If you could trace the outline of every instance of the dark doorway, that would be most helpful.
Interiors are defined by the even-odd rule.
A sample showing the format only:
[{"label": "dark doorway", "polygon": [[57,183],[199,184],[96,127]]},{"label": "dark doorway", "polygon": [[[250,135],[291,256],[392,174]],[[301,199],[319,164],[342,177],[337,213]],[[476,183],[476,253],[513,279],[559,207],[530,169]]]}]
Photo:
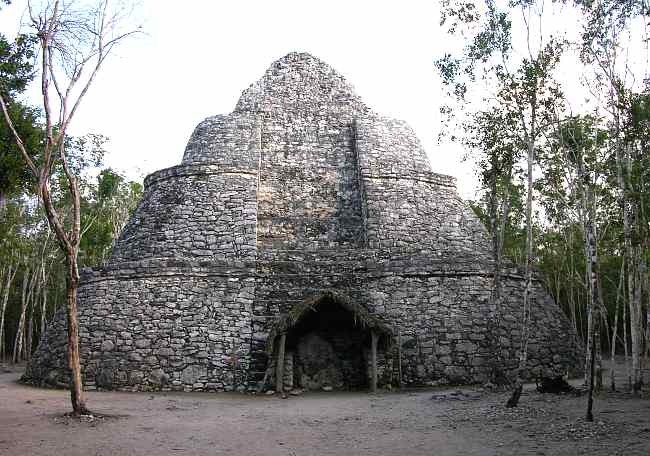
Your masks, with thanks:
[{"label": "dark doorway", "polygon": [[369,387],[368,372],[367,349],[370,338],[370,330],[356,321],[354,313],[342,306],[330,296],[324,296],[312,309],[308,310],[292,328],[287,331],[286,351],[293,353],[293,384],[303,388],[314,390],[330,387],[337,390],[360,389]]}]

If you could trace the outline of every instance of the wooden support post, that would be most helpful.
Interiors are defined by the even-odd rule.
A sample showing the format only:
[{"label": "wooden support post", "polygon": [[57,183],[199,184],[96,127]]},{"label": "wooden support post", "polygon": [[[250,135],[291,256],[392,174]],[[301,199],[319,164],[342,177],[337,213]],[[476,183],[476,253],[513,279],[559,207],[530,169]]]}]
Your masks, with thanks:
[{"label": "wooden support post", "polygon": [[402,387],[402,349],[401,334],[399,326],[397,329],[397,342],[398,364],[398,385],[401,390]]},{"label": "wooden support post", "polygon": [[371,329],[371,382],[370,386],[371,392],[375,393],[377,390],[377,335],[375,331]]},{"label": "wooden support post", "polygon": [[279,339],[278,344],[277,350],[276,369],[276,393],[283,393],[284,369],[285,346],[286,344],[286,333],[282,333]]}]

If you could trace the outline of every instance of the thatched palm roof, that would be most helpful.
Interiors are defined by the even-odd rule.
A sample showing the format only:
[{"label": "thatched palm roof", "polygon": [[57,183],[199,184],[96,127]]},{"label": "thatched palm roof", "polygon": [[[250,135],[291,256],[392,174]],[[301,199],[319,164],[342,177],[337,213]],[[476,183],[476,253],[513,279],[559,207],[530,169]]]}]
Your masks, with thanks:
[{"label": "thatched palm roof", "polygon": [[351,313],[354,319],[354,325],[363,328],[374,329],[388,344],[393,335],[393,330],[376,316],[371,314],[364,306],[357,302],[351,300],[347,297],[331,290],[326,290],[316,294],[304,301],[296,304],[286,314],[282,315],[274,325],[267,340],[266,349],[267,353],[272,354],[274,349],[274,344],[276,337],[286,332],[298,323],[310,312],[316,312],[319,306],[334,303]]}]

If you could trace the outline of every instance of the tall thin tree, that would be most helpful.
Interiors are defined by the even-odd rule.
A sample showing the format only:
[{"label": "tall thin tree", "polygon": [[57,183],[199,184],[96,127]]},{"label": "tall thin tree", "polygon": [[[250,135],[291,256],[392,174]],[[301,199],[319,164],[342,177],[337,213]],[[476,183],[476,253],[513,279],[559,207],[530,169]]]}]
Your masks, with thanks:
[{"label": "tall thin tree", "polygon": [[[36,191],[42,202],[48,221],[65,256],[66,268],[66,309],[68,333],[68,356],[71,372],[71,401],[74,414],[87,414],[80,367],[79,330],[77,311],[77,291],[79,284],[78,258],[81,233],[80,196],[79,184],[66,151],[66,134],[85,96],[102,66],[117,44],[139,30],[122,30],[129,13],[122,8],[114,9],[109,0],[99,1],[90,6],[75,1],[54,0],[46,2],[38,12],[29,1],[30,26],[38,41],[41,98],[44,117],[45,136],[36,161],[25,147],[25,143],[14,126],[4,98],[0,95],[0,105],[10,130],[36,185]],[[50,182],[54,166],[62,167],[72,205],[70,219],[66,220],[54,205]]]}]

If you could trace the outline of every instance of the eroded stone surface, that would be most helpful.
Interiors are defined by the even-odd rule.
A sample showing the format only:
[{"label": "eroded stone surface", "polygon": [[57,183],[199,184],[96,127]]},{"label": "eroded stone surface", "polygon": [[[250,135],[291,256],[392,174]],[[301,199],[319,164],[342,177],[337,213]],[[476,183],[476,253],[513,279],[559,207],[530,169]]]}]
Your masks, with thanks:
[{"label": "eroded stone surface", "polygon": [[[119,238],[109,263],[104,268],[84,271],[79,296],[83,371],[86,386],[132,390],[239,390],[256,387],[264,377],[272,385],[274,364],[265,351],[268,336],[278,318],[298,303],[331,289],[363,306],[393,329],[393,343],[381,345],[378,356],[380,384],[394,384],[401,369],[404,384],[484,382],[493,376],[496,365],[507,374],[516,367],[521,334],[520,309],[524,287],[522,276],[514,269],[505,270],[503,301],[498,325],[489,306],[492,267],[485,229],[456,193],[454,178],[432,172],[425,153],[412,130],[403,122],[385,118],[369,110],[340,75],[311,55],[291,53],[273,64],[261,79],[244,92],[233,113],[208,118],[197,126],[189,141],[181,164],[146,177],[144,198]],[[528,362],[533,372],[541,370],[560,372],[580,369],[580,348],[567,320],[539,282],[535,284]],[[63,313],[53,320],[24,377],[30,381],[55,385],[68,382]],[[288,347],[285,372],[297,372],[283,381],[290,388],[298,380],[299,346]],[[359,363],[368,363],[367,339],[359,337]],[[341,371],[327,374],[337,379]]]}]

